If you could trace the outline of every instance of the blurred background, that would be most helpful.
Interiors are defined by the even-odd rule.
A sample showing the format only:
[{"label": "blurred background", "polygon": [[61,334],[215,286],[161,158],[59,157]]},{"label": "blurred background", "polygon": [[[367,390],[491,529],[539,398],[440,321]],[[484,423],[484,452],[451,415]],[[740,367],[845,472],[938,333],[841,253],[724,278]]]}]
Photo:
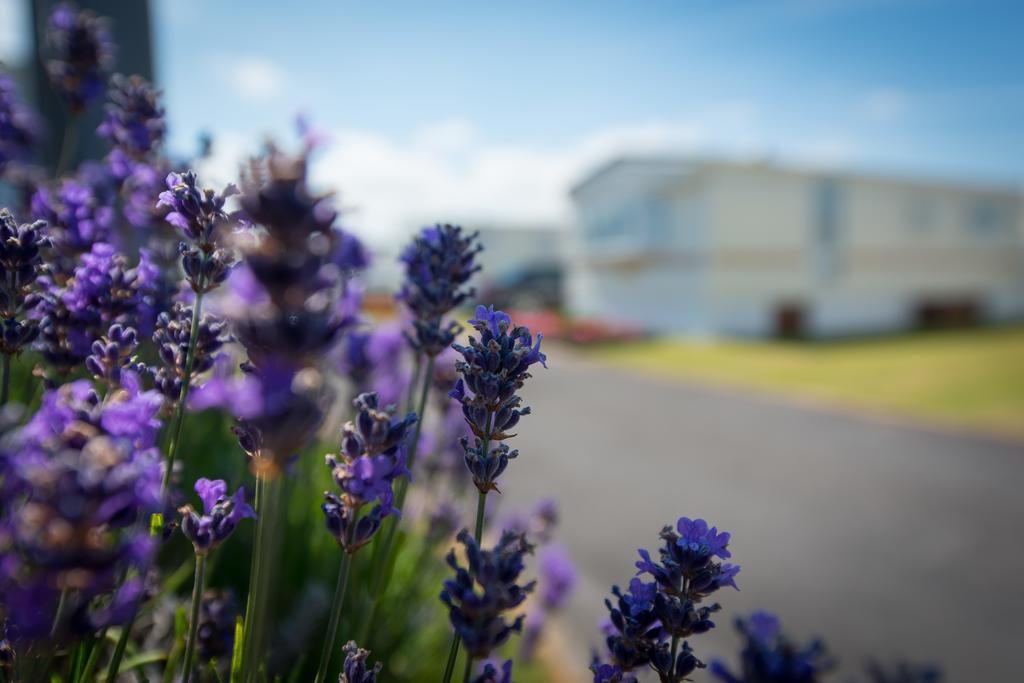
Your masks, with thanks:
[{"label": "blurred background", "polygon": [[[636,547],[654,547],[660,527],[682,515],[701,516],[731,532],[742,592],[724,596],[721,624],[699,651],[728,658],[738,642],[727,623],[757,607],[777,612],[795,637],[823,636],[848,672],[871,658],[935,662],[951,681],[1016,679],[1024,593],[1024,253],[1024,82],[1019,39],[1024,13],[1019,3],[865,0],[712,2],[408,3],[116,1],[78,3],[112,18],[120,71],[150,76],[165,93],[172,151],[185,157],[210,144],[200,170],[210,185],[233,180],[244,157],[268,136],[292,140],[298,115],[325,140],[313,174],[320,186],[337,188],[345,222],[374,252],[367,302],[382,318],[391,314],[401,246],[422,224],[451,221],[479,231],[486,248],[478,298],[514,310],[516,320],[546,332],[550,364],[525,391],[535,413],[523,422],[502,498],[521,507],[553,495],[562,503],[563,537],[580,568],[581,582],[552,651],[553,677],[573,681],[601,640],[597,625],[610,584],[629,582]],[[53,3],[0,0],[0,56],[57,132],[61,113],[37,67],[33,26]],[[60,135],[51,135],[46,154],[55,160]]]}]

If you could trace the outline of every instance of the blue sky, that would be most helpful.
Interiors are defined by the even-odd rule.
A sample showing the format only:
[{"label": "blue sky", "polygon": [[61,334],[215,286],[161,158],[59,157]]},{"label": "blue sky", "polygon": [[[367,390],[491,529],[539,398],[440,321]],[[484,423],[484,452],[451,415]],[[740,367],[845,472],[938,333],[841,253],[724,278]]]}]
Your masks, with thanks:
[{"label": "blue sky", "polygon": [[165,90],[175,149],[191,150],[199,130],[213,131],[220,144],[214,172],[229,173],[237,156],[256,147],[264,134],[287,135],[296,112],[303,111],[335,141],[316,168],[323,181],[339,184],[358,227],[389,232],[425,219],[563,221],[568,213],[564,189],[589,168],[612,155],[629,152],[703,152],[874,170],[1024,182],[1024,50],[1020,43],[1024,3],[929,0],[701,0],[665,2],[332,2],[328,0],[220,2],[197,0],[154,0],[159,84]]}]

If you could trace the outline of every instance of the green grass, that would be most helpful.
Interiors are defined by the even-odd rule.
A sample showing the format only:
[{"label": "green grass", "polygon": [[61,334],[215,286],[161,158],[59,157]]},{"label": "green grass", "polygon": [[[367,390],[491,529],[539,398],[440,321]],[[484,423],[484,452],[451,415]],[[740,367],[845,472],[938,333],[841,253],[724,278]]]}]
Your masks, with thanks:
[{"label": "green grass", "polygon": [[897,337],[814,343],[713,341],[708,343],[667,338],[594,349],[591,357],[641,371],[712,381],[806,398],[821,399],[871,410],[1024,437],[1024,327],[925,333]]}]

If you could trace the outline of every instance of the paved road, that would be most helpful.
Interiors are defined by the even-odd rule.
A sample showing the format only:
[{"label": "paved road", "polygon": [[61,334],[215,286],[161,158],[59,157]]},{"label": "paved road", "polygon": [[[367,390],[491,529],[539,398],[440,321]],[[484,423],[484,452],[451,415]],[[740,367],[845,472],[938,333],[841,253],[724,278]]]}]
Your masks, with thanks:
[{"label": "paved road", "polygon": [[555,348],[548,371],[539,370],[524,392],[535,413],[522,421],[515,443],[521,454],[502,479],[506,505],[518,507],[552,494],[560,499],[564,515],[560,535],[582,568],[583,581],[566,615],[572,656],[584,667],[589,647],[599,641],[594,624],[603,613],[602,599],[611,583],[628,583],[637,547],[655,548],[660,527],[682,515],[703,517],[733,534],[733,559],[744,567],[738,579],[742,590],[720,595],[724,610],[717,630],[694,643],[699,655],[726,655],[737,650],[731,618],[760,607],[779,612],[793,635],[823,635],[849,671],[870,656],[936,661],[945,668],[947,683],[1021,680],[1024,661],[1024,449],[1017,445],[931,432],[671,381],[640,377],[584,363]]}]

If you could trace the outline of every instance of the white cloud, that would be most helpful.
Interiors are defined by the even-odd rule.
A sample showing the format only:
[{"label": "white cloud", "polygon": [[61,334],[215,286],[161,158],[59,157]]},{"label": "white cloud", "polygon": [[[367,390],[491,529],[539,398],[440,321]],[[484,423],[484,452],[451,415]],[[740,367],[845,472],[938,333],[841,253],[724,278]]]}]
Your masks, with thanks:
[{"label": "white cloud", "polygon": [[873,123],[892,123],[902,118],[908,110],[910,103],[908,95],[902,90],[895,88],[880,88],[865,95],[861,103],[861,110],[866,118]]},{"label": "white cloud", "polygon": [[[379,246],[425,223],[441,221],[516,224],[532,223],[563,224],[571,219],[568,189],[591,169],[621,154],[719,153],[746,157],[757,153],[757,111],[744,103],[725,103],[680,122],[654,122],[593,131],[555,146],[499,144],[489,140],[469,122],[459,119],[435,122],[402,139],[367,130],[327,129],[330,145],[316,157],[312,171],[316,184],[339,190],[339,202],[345,213],[343,223]],[[209,182],[225,182],[237,177],[239,159],[256,150],[259,140],[247,140],[238,134],[215,132],[215,154],[200,171]]]},{"label": "white cloud", "polygon": [[223,61],[224,66],[220,68],[220,75],[225,84],[238,95],[244,99],[252,101],[265,101],[280,95],[285,83],[285,71],[277,64],[262,57],[254,56],[249,56],[228,59]]}]

